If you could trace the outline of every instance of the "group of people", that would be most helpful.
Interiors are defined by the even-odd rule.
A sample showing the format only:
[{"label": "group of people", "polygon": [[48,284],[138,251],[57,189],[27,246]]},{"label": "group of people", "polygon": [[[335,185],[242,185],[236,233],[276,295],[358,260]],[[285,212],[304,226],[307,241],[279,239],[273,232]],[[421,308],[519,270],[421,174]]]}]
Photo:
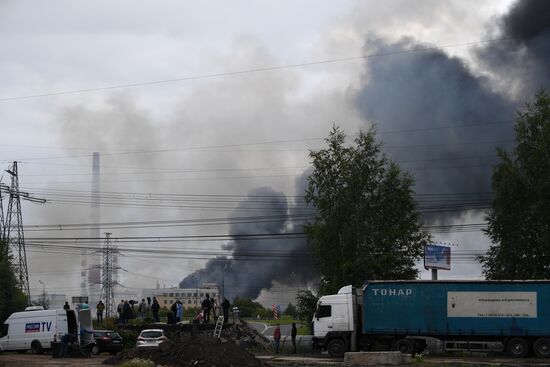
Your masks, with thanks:
[{"label": "group of people", "polygon": [[131,306],[128,300],[121,300],[121,302],[117,305],[118,321],[121,324],[127,324],[129,320],[134,318],[133,305]]},{"label": "group of people", "polygon": [[[215,298],[211,298],[207,293],[205,298],[201,303],[201,308],[193,322],[209,323],[212,315],[212,319],[216,319],[220,315],[219,311],[219,307]],[[142,299],[137,308],[137,317],[142,320],[151,317],[154,322],[160,322],[160,315],[159,317],[160,305],[155,297],[147,297],[147,299]],[[129,320],[136,317],[135,305],[138,301],[125,300],[121,300],[117,306],[118,324],[127,324]],[[170,308],[168,315],[168,323],[176,323],[183,320],[183,303],[178,299]],[[100,300],[96,306],[97,320],[99,323],[103,323],[103,315],[105,311],[105,304]],[[220,305],[223,311],[224,321],[227,322],[229,317],[230,302],[225,297]],[[64,307],[68,307],[67,303]]]},{"label": "group of people", "polygon": [[[160,322],[159,312],[160,310],[160,306],[156,297],[151,298],[147,296],[147,303],[145,299],[140,302],[137,308],[137,315],[142,320],[151,316],[154,322]],[[118,322],[120,324],[127,324],[129,320],[136,317],[135,306],[138,301],[126,300],[121,300],[117,306]],[[103,321],[103,314],[105,310],[105,304],[100,300],[96,306],[97,322],[102,323]]]},{"label": "group of people", "polygon": [[[198,312],[192,321],[195,323],[208,323],[212,320],[214,320],[220,315],[218,303],[215,298],[210,298],[210,294],[206,294],[204,299],[201,303]],[[173,303],[168,314],[168,323],[176,323],[183,320],[183,306],[182,301],[178,300]],[[225,322],[228,320],[230,303],[225,297],[221,305]]]},{"label": "group of people", "polygon": [[[154,322],[160,322],[160,315],[159,317],[160,305],[155,297],[151,298],[147,296],[147,300],[143,298],[137,307],[137,317],[142,320],[151,317]],[[206,298],[201,302],[201,310],[195,318],[195,321],[209,323],[212,315],[214,319],[219,315],[219,308],[215,299],[206,294]],[[117,306],[118,320],[118,324],[127,324],[129,320],[136,317],[135,305],[138,302],[129,300],[121,300]],[[175,323],[183,320],[183,306],[182,302],[178,300],[172,305],[168,314],[168,323]],[[103,314],[105,310],[105,304],[100,300],[96,306],[97,320],[99,323],[103,322]],[[225,297],[222,305],[224,320],[228,321],[230,303]]]},{"label": "group of people", "polygon": [[[274,341],[275,353],[279,353],[279,349],[281,336],[280,324],[278,323],[277,323],[273,333]],[[291,335],[291,339],[293,347],[293,353],[297,352],[296,344],[297,328],[295,323],[292,323]]]}]

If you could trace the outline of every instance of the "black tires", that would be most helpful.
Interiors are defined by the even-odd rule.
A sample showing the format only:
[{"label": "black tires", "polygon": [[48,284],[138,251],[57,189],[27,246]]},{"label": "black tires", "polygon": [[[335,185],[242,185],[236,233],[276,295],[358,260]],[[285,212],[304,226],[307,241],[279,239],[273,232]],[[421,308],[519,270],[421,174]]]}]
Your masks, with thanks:
[{"label": "black tires", "polygon": [[523,338],[515,337],[508,340],[506,344],[506,350],[509,356],[516,358],[522,358],[526,357],[529,353],[529,344],[527,340]]},{"label": "black tires", "polygon": [[533,350],[536,356],[540,358],[550,358],[550,339],[548,338],[539,338],[534,342],[533,346]]},{"label": "black tires", "polygon": [[347,344],[344,340],[340,339],[331,339],[327,345],[327,350],[330,356],[339,358],[344,356],[344,355],[347,350]]},{"label": "black tires", "polygon": [[31,350],[33,354],[42,354],[43,350],[41,343],[38,341],[36,340],[31,343]]},{"label": "black tires", "polygon": [[414,354],[415,350],[415,345],[414,340],[403,338],[396,341],[395,341],[392,348],[394,351],[398,351],[404,354]]},{"label": "black tires", "polygon": [[94,355],[98,355],[100,352],[99,347],[96,345],[94,345],[91,350],[91,354]]}]

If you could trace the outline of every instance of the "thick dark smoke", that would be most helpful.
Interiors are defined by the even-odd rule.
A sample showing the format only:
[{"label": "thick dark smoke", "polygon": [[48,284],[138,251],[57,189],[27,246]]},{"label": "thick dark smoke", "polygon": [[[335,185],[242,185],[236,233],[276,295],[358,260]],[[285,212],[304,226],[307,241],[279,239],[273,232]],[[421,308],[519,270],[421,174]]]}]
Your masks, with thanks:
[{"label": "thick dark smoke", "polygon": [[[234,216],[243,216],[243,212],[256,217],[271,216],[280,217],[277,221],[232,224],[229,232],[235,239],[224,247],[232,252],[231,257],[220,257],[208,261],[205,267],[184,278],[180,283],[180,287],[192,288],[205,282],[215,282],[222,286],[225,297],[232,299],[237,296],[255,299],[263,289],[270,289],[275,281],[282,284],[305,283],[311,276],[311,267],[308,260],[304,255],[306,248],[306,243],[304,239],[277,238],[278,234],[300,231],[301,229],[288,223],[287,217],[294,212],[295,208],[289,208],[286,196],[267,187],[251,190],[247,199],[242,201],[235,211]],[[249,239],[241,236],[253,234],[274,234],[271,239]]]},{"label": "thick dark smoke", "polygon": [[[368,39],[365,47],[368,53],[404,51],[403,55],[368,59],[363,82],[356,95],[356,106],[367,121],[376,123],[386,151],[404,168],[414,173],[417,180],[416,191],[419,195],[419,201],[425,212],[430,212],[431,205],[421,195],[443,193],[452,194],[457,202],[488,202],[493,164],[497,162],[495,147],[512,148],[515,136],[513,126],[516,111],[526,101],[532,99],[537,88],[548,87],[550,79],[550,9],[550,1],[519,1],[501,21],[501,34],[514,40],[493,43],[476,51],[491,73],[511,78],[507,85],[521,93],[514,96],[507,87],[475,74],[459,59],[447,56],[443,51],[435,50],[416,52],[421,46],[411,39],[404,39],[398,43],[390,44],[380,39]],[[436,206],[437,218],[442,219],[460,212],[441,214],[441,207]],[[426,220],[436,219],[427,215]]]},{"label": "thick dark smoke", "polygon": [[[458,59],[450,57],[437,49],[425,52],[413,52],[400,56],[372,59],[367,62],[365,82],[356,97],[357,107],[366,119],[377,124],[380,135],[384,142],[384,150],[404,168],[414,173],[417,180],[416,192],[421,195],[429,193],[473,193],[471,199],[480,200],[490,187],[491,163],[495,162],[495,145],[509,146],[513,139],[513,127],[514,105],[489,89],[488,81],[477,77]],[[369,40],[367,46],[371,53],[373,49],[378,52],[415,50],[421,46],[408,39],[395,44],[389,45],[380,40]]]},{"label": "thick dark smoke", "polygon": [[487,47],[478,50],[478,58],[484,65],[500,82],[502,87],[510,89],[506,91],[519,100],[524,99],[526,94],[532,94],[542,87],[548,89],[550,80],[550,2],[543,0],[526,0],[516,2],[510,12],[501,19],[498,25],[497,35],[506,41],[493,43]]},{"label": "thick dark smoke", "polygon": [[[550,87],[550,1],[542,0],[518,1],[498,23],[497,35],[511,40],[494,42],[476,50],[476,59],[489,77],[485,78],[474,72],[461,60],[436,49],[420,52],[414,51],[425,46],[410,37],[394,43],[370,35],[365,44],[366,54],[402,53],[398,55],[367,59],[364,75],[354,95],[355,106],[367,122],[376,124],[386,152],[404,168],[415,174],[418,199],[426,221],[436,221],[454,218],[463,212],[455,209],[479,209],[490,202],[492,166],[497,162],[495,146],[510,149],[514,144],[514,127],[515,111],[532,98],[536,89]],[[313,279],[310,264],[305,264],[299,255],[289,261],[277,261],[256,259],[236,260],[255,248],[262,251],[275,250],[297,255],[307,248],[305,241],[245,241],[236,237],[226,248],[233,250],[232,256],[209,261],[206,267],[185,278],[179,286],[194,287],[198,282],[215,281],[221,283],[224,277],[226,295],[231,298],[237,295],[254,298],[264,289],[270,289],[275,281],[282,282],[305,281]],[[239,205],[243,209],[255,202],[254,195],[270,195],[276,197],[260,215],[278,213],[285,215],[292,212],[284,195],[266,187],[250,193],[250,197]],[[282,233],[292,230],[283,218],[277,223],[236,225],[231,228],[231,235],[258,233]],[[307,172],[299,180],[298,195],[303,193]],[[438,197],[428,197],[427,194],[444,194]]]}]

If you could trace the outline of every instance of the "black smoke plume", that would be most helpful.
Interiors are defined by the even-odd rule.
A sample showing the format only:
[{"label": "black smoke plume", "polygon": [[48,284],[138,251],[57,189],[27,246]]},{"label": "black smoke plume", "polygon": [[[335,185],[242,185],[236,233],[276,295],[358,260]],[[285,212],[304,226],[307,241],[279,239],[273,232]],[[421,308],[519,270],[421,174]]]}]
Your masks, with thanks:
[{"label": "black smoke plume", "polygon": [[[515,85],[520,94],[514,97],[507,88],[473,72],[460,59],[446,55],[443,51],[421,45],[409,38],[392,44],[376,38],[367,39],[365,47],[367,53],[400,53],[389,57],[371,58],[367,60],[363,80],[355,96],[356,106],[365,119],[376,124],[386,152],[404,168],[414,173],[419,203],[427,221],[456,217],[464,208],[481,209],[490,203],[492,167],[497,163],[496,146],[509,149],[514,145],[514,128],[515,112],[526,101],[532,99],[537,88],[548,87],[550,79],[550,16],[550,1],[519,1],[499,23],[502,35],[513,39],[494,42],[476,52],[493,75],[497,74],[512,78],[507,85]],[[426,194],[446,194],[439,197],[427,197]],[[524,72],[527,65],[530,71]]]},{"label": "black smoke plume", "polygon": [[[255,299],[263,289],[271,289],[275,281],[281,284],[305,283],[311,276],[312,272],[309,260],[305,253],[307,249],[305,238],[285,238],[276,236],[282,234],[301,231],[300,227],[288,222],[289,215],[303,210],[300,203],[293,204],[290,208],[285,195],[263,186],[250,192],[247,199],[243,200],[235,210],[234,216],[243,216],[243,214],[259,217],[269,216],[280,218],[274,221],[232,224],[229,233],[235,238],[223,248],[231,251],[231,256],[218,257],[208,261],[205,267],[185,277],[180,283],[180,287],[187,288],[193,288],[206,282],[216,282],[220,287],[226,298],[231,299],[237,296]],[[250,239],[242,236],[256,234],[273,234],[267,239]]]},{"label": "black smoke plume", "polygon": [[[492,42],[475,50],[476,60],[489,76],[484,77],[470,69],[464,61],[435,48],[428,48],[409,37],[393,43],[370,35],[365,44],[365,54],[394,53],[390,56],[367,59],[363,77],[354,93],[355,106],[366,121],[377,125],[377,130],[384,143],[384,150],[405,169],[416,176],[416,192],[425,220],[429,222],[456,218],[466,209],[483,209],[490,201],[492,166],[497,163],[496,146],[509,149],[514,145],[514,127],[515,112],[525,101],[532,100],[535,90],[550,87],[550,0],[526,0],[517,2],[506,15],[499,20],[495,38],[502,37],[502,41]],[[304,261],[301,255],[307,248],[304,240],[245,241],[236,237],[226,248],[233,250],[231,257],[222,257],[209,261],[206,267],[188,276],[179,285],[183,287],[195,287],[196,283],[225,280],[225,293],[229,299],[237,295],[254,298],[264,289],[270,289],[275,281],[282,282],[309,281],[314,277],[310,263]],[[288,207],[286,196],[267,187],[254,191],[238,208],[246,208],[254,202],[254,195],[270,195],[275,197],[264,212],[254,212],[258,215],[278,213],[283,215],[298,211]],[[285,219],[267,224],[234,225],[231,230],[232,235],[259,233],[282,233],[301,230],[299,226],[292,229]],[[285,261],[251,259],[237,260],[253,248],[266,251],[275,249],[297,255]],[[298,194],[302,195],[307,176],[307,172],[300,178]]]},{"label": "black smoke plume", "polygon": [[[369,51],[384,52],[397,50],[410,53],[399,56],[368,60],[366,67],[365,83],[356,95],[356,106],[367,120],[376,123],[381,138],[384,142],[384,150],[405,169],[415,173],[416,191],[421,208],[427,215],[433,208],[441,219],[442,201],[431,203],[422,196],[426,194],[460,193],[473,202],[487,200],[486,193],[490,189],[491,165],[496,161],[495,146],[509,146],[513,139],[513,105],[503,97],[491,91],[487,80],[474,76],[461,60],[450,57],[438,50],[415,52],[420,46],[410,39],[406,39],[396,44],[389,45],[380,40],[370,40],[367,45]],[[450,211],[451,215],[459,213]]]},{"label": "black smoke plume", "polygon": [[550,82],[550,2],[543,0],[524,0],[515,2],[508,14],[501,18],[497,25],[496,36],[503,41],[492,43],[487,47],[479,48],[477,56],[487,69],[491,73],[500,81],[501,86],[508,89],[504,92],[510,93],[518,99],[525,99],[525,95],[533,94],[540,88],[549,89]]}]

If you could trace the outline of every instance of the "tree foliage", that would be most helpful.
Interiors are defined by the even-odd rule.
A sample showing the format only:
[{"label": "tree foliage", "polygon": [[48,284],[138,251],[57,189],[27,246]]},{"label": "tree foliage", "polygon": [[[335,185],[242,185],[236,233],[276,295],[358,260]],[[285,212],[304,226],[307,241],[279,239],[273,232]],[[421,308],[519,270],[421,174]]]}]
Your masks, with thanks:
[{"label": "tree foliage", "polygon": [[261,317],[265,317],[270,316],[272,310],[266,310],[260,303],[252,301],[251,299],[246,298],[242,298],[236,297],[233,302],[231,306],[239,308],[240,316],[245,317],[256,317],[258,314]]},{"label": "tree foliage", "polygon": [[315,311],[318,298],[309,290],[302,290],[297,293],[296,300],[297,305],[296,308],[300,320],[304,320],[310,322],[312,319]]},{"label": "tree foliage", "polygon": [[527,103],[524,109],[518,112],[515,128],[516,134],[516,148],[510,153],[498,148],[500,163],[494,168],[492,184],[494,195],[492,207],[487,216],[488,226],[486,232],[492,241],[492,245],[485,256],[479,257],[485,276],[489,279],[550,279],[550,96],[542,90],[536,96],[535,103]]},{"label": "tree foliage", "polygon": [[286,307],[284,313],[284,315],[287,315],[292,317],[293,318],[297,318],[298,316],[298,312],[295,306],[291,303],[289,303]]},{"label": "tree foliage", "polygon": [[415,264],[420,258],[424,245],[430,236],[421,230],[417,206],[412,196],[414,180],[411,174],[403,171],[381,152],[381,146],[375,140],[375,133],[373,129],[367,132],[361,131],[352,146],[345,146],[345,133],[335,126],[326,140],[329,148],[310,152],[314,172],[309,176],[305,200],[317,209],[317,216],[314,222],[305,226],[314,256],[315,265],[321,276],[321,293],[335,293],[341,286],[349,284],[361,286],[365,280],[388,279],[414,279],[417,275]]},{"label": "tree foliage", "polygon": [[16,277],[13,269],[9,261],[7,247],[4,243],[0,243],[0,322],[3,322],[14,312],[23,310],[26,304],[27,298],[19,289]]}]

